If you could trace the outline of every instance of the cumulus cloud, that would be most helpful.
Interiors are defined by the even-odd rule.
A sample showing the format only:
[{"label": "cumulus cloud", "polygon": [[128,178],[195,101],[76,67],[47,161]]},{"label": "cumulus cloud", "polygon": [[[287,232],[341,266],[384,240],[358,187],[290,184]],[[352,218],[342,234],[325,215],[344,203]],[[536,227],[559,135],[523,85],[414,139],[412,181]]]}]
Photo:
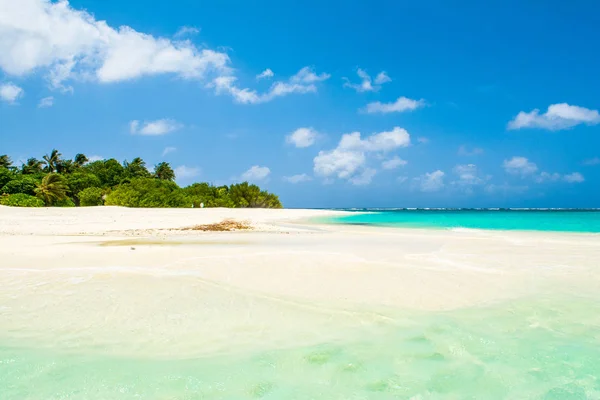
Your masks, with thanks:
[{"label": "cumulus cloud", "polygon": [[417,100],[410,99],[403,96],[400,96],[395,102],[389,103],[382,103],[378,101],[370,103],[363,109],[363,112],[370,113],[384,113],[382,114],[397,112],[402,112],[413,111],[417,109],[425,106],[425,102],[423,99]]},{"label": "cumulus cloud", "polygon": [[484,153],[484,149],[475,147],[470,149],[465,145],[461,145],[458,150],[458,155],[461,156],[473,156],[480,155]]},{"label": "cumulus cloud", "polygon": [[305,173],[301,173],[303,174],[300,174],[289,176],[284,177],[283,180],[290,183],[294,184],[311,181],[313,177],[311,177]]},{"label": "cumulus cloud", "polygon": [[349,182],[353,184],[358,186],[362,185],[366,185],[370,183],[372,179],[376,174],[376,170],[372,168],[366,168],[360,174],[356,175],[349,179]]},{"label": "cumulus cloud", "polygon": [[535,182],[540,183],[564,181],[570,183],[579,183],[584,181],[583,175],[577,172],[563,175],[559,173],[552,173],[543,171],[536,175],[538,168],[536,164],[523,157],[514,157],[509,160],[504,160],[503,166],[506,172],[515,175],[520,175],[523,177],[528,176],[532,177]]},{"label": "cumulus cloud", "polygon": [[538,169],[537,165],[524,157],[519,156],[515,156],[510,159],[503,162],[503,167],[505,170],[507,172],[514,175],[530,175],[535,173]]},{"label": "cumulus cloud", "polygon": [[170,119],[160,119],[158,120],[141,123],[137,120],[130,121],[130,133],[135,134],[151,136],[157,136],[167,134],[175,131],[180,129],[184,126],[177,121]]},{"label": "cumulus cloud", "polygon": [[417,184],[419,189],[423,192],[435,192],[441,190],[445,186],[444,179],[445,174],[442,170],[437,170],[430,173],[426,173],[414,179]]},{"label": "cumulus cloud", "polygon": [[196,177],[200,174],[200,169],[196,167],[191,167],[183,165],[182,165],[175,168],[174,171],[177,180],[183,180]]},{"label": "cumulus cloud", "polygon": [[[20,87],[11,83],[6,83],[1,85],[0,86],[0,100],[1,100],[10,104],[15,104],[18,99],[24,95],[24,90]],[[0,35],[1,37],[1,30]]]},{"label": "cumulus cloud", "polygon": [[270,78],[274,76],[274,74],[272,70],[268,68],[256,76],[257,81],[258,80],[266,78]]},{"label": "cumulus cloud", "polygon": [[545,114],[540,114],[540,109],[535,109],[529,113],[521,111],[508,125],[508,129],[514,130],[526,128],[536,128],[556,131],[571,128],[581,124],[592,125],[600,124],[600,114],[597,110],[593,110],[582,107],[570,105],[566,103],[555,104],[550,105]]},{"label": "cumulus cloud", "polygon": [[384,70],[376,76],[374,83],[380,85],[391,81],[391,79]]},{"label": "cumulus cloud", "polygon": [[467,188],[474,186],[483,184],[491,178],[491,176],[482,176],[480,172],[475,164],[465,164],[463,165],[456,165],[453,170],[454,174],[457,175],[458,179],[452,182],[452,184],[460,187]]},{"label": "cumulus cloud", "polygon": [[570,174],[564,175],[563,179],[567,182],[570,183],[579,183],[584,182],[585,179],[584,179],[583,175],[577,172],[575,172]]},{"label": "cumulus cloud", "polygon": [[587,166],[589,166],[600,165],[600,157],[593,157],[595,158],[588,159],[583,161],[583,164]]},{"label": "cumulus cloud", "polygon": [[241,179],[245,181],[263,181],[269,176],[271,171],[268,167],[263,167],[256,165],[246,171],[241,175]]},{"label": "cumulus cloud", "polygon": [[45,71],[51,87],[59,89],[69,89],[65,82],[74,79],[93,80],[104,83],[115,82],[160,74],[173,74],[183,78],[203,79],[208,72],[223,74],[228,72],[229,58],[226,54],[208,49],[199,49],[187,40],[174,41],[139,32],[127,26],[113,28],[105,21],[100,21],[88,12],[74,9],[67,1],[31,0],[19,0],[18,8],[12,0],[0,0],[0,68],[8,75],[22,76],[37,71]]},{"label": "cumulus cloud", "polygon": [[318,134],[313,128],[307,127],[309,128],[299,128],[287,136],[286,137],[286,142],[293,145],[298,148],[304,148],[309,147],[315,143]]},{"label": "cumulus cloud", "polygon": [[175,152],[177,150],[176,147],[167,147],[163,150],[162,155],[163,157],[170,153]]},{"label": "cumulus cloud", "polygon": [[378,74],[375,79],[375,85],[373,85],[373,82],[370,76],[364,69],[358,68],[357,70],[357,74],[361,81],[360,83],[352,83],[348,78],[344,77],[344,87],[348,87],[360,92],[377,91],[381,88],[381,84],[391,81],[390,77],[383,71]]},{"label": "cumulus cloud", "polygon": [[174,36],[176,38],[182,38],[188,36],[192,36],[197,34],[201,31],[198,28],[189,26],[182,26],[182,27],[178,29]]},{"label": "cumulus cloud", "polygon": [[327,74],[318,75],[309,67],[304,67],[296,74],[286,81],[278,81],[273,83],[267,92],[259,93],[255,90],[247,88],[241,88],[236,84],[237,78],[232,75],[223,75],[216,78],[207,86],[214,87],[217,94],[230,94],[236,102],[243,104],[255,104],[268,102],[276,98],[288,95],[293,93],[300,94],[313,93],[317,91],[316,83],[327,79],[331,76]]},{"label": "cumulus cloud", "polygon": [[49,96],[49,97],[42,98],[38,104],[38,108],[48,108],[53,106],[54,102],[54,98],[53,96]]},{"label": "cumulus cloud", "polygon": [[382,168],[388,170],[395,169],[401,166],[405,166],[408,162],[404,160],[397,156],[396,156],[391,159],[383,161],[382,164]]},{"label": "cumulus cloud", "polygon": [[359,179],[354,182],[362,182],[370,179],[374,175],[370,170],[365,176],[367,156],[373,153],[385,153],[399,148],[408,146],[410,143],[410,134],[405,130],[395,126],[391,131],[382,132],[373,134],[363,139],[359,132],[348,133],[343,135],[337,147],[331,150],[325,151],[320,151],[314,159],[314,171],[316,175],[329,179],[336,177],[342,179]]}]

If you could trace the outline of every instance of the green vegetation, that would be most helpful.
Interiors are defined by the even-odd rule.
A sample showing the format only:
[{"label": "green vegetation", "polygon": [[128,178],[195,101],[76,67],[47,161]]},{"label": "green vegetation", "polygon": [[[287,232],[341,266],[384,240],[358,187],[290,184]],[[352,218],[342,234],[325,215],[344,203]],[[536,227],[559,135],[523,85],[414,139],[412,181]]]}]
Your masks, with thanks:
[{"label": "green vegetation", "polygon": [[53,150],[41,159],[30,158],[18,168],[7,155],[0,155],[0,205],[24,207],[40,207],[47,206],[62,207],[110,205],[130,207],[203,207],[281,208],[282,206],[277,196],[247,182],[232,185],[214,186],[208,183],[197,183],[181,188],[175,182],[175,173],[169,163],[161,162],[155,166],[152,173],[148,170],[144,161],[140,157],[121,163],[114,159],[110,159],[90,162],[84,154],[78,154],[72,159],[64,159],[58,150]]}]

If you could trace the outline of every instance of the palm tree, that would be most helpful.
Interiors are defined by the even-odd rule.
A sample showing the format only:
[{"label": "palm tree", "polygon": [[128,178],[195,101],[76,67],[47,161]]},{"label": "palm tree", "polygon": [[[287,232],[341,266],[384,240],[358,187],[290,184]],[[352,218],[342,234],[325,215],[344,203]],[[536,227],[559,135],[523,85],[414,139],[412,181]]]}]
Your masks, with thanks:
[{"label": "palm tree", "polygon": [[35,190],[36,196],[44,201],[47,206],[51,205],[56,201],[62,200],[66,198],[67,186],[64,181],[62,176],[55,173],[49,173],[43,178],[41,183],[37,184],[37,188]]},{"label": "palm tree", "polygon": [[0,155],[0,168],[9,168],[12,166],[12,162],[11,158],[7,155]]},{"label": "palm tree", "polygon": [[29,158],[26,163],[23,164],[21,170],[22,174],[35,174],[41,172],[42,172],[42,166],[43,162],[34,158]]},{"label": "palm tree", "polygon": [[146,167],[146,163],[141,157],[136,157],[130,162],[124,161],[123,165],[127,173],[131,177],[150,177],[150,173],[148,171]]},{"label": "palm tree", "polygon": [[52,173],[56,171],[58,163],[59,164],[60,163],[62,154],[57,151],[59,150],[53,149],[50,155],[45,155],[43,158],[46,165],[45,169],[46,171],[47,172]]},{"label": "palm tree", "polygon": [[80,153],[79,153],[75,155],[74,162],[73,162],[75,167],[80,167],[87,163],[90,160],[84,154]]},{"label": "palm tree", "polygon": [[175,178],[175,174],[169,163],[165,162],[161,162],[155,166],[154,175],[157,178],[162,180],[166,180],[173,181]]}]

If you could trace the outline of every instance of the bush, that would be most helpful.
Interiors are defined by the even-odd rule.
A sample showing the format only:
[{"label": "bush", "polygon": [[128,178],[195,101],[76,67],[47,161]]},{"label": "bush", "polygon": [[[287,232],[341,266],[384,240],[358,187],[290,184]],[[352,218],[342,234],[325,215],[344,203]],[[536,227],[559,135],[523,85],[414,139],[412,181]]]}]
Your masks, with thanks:
[{"label": "bush", "polygon": [[20,193],[16,194],[6,195],[0,196],[0,203],[1,205],[17,207],[44,207],[44,202],[36,197],[29,195]]},{"label": "bush", "polygon": [[16,178],[16,174],[12,171],[6,168],[2,167],[0,167],[0,190],[6,184],[12,180]]},{"label": "bush", "polygon": [[102,200],[103,193],[103,189],[96,187],[89,187],[79,192],[78,195],[80,203],[80,206],[99,206],[103,205],[103,198]]},{"label": "bush", "polygon": [[132,179],[130,183],[123,183],[112,190],[106,197],[105,204],[110,205],[129,207],[154,208],[175,207],[192,207],[192,201],[175,183],[170,181],[151,178]]},{"label": "bush", "polygon": [[10,181],[4,185],[2,189],[2,193],[9,194],[16,194],[21,193],[31,195],[35,195],[36,181],[34,178],[27,176],[19,176],[19,177]]},{"label": "bush", "polygon": [[64,199],[58,200],[52,203],[52,206],[57,207],[74,207],[76,206],[72,199],[68,198],[66,198]]}]

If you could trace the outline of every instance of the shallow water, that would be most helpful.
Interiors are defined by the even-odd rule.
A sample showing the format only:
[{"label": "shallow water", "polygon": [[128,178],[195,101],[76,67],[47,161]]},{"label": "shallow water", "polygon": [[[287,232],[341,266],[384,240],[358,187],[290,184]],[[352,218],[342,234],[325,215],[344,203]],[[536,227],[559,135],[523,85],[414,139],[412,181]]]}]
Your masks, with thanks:
[{"label": "shallow water", "polygon": [[[480,308],[438,312],[388,310],[348,312],[337,310],[313,313],[297,305],[254,304],[251,311],[259,321],[261,312],[268,313],[274,324],[286,324],[285,313],[299,324],[285,327],[267,325],[257,331],[255,326],[242,323],[223,332],[232,342],[231,348],[215,347],[206,354],[198,354],[198,342],[210,348],[195,324],[186,327],[200,336],[186,336],[180,327],[157,326],[163,342],[156,342],[151,332],[132,333],[115,326],[113,339],[108,341],[92,322],[72,325],[98,333],[96,341],[70,336],[70,341],[48,321],[2,331],[0,342],[0,399],[245,399],[259,398],[272,399],[470,399],[493,398],[532,399],[598,399],[600,393],[600,299],[571,296],[540,296]],[[202,312],[183,310],[187,316],[206,317]],[[2,315],[12,318],[5,308]],[[213,308],[214,298],[206,304]],[[147,346],[130,347],[141,342]],[[248,346],[238,346],[246,339]]]},{"label": "shallow water", "polygon": [[566,232],[600,232],[600,211],[593,211],[571,210],[567,211],[557,210],[498,210],[494,211],[486,210],[380,210],[375,212],[365,213],[358,213],[342,217],[326,218],[327,222],[351,224],[426,228],[459,228],[509,230],[561,231]]}]

